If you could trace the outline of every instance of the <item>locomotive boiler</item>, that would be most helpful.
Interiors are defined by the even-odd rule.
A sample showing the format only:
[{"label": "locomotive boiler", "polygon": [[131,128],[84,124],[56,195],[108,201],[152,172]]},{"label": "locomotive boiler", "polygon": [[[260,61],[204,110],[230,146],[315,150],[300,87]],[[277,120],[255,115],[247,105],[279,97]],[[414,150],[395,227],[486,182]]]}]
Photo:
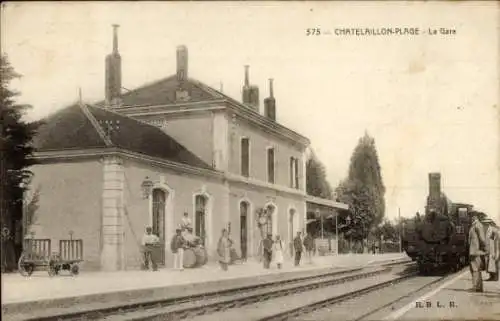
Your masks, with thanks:
[{"label": "locomotive boiler", "polygon": [[441,177],[440,173],[429,173],[429,193],[426,202],[424,218],[416,218],[414,224],[407,231],[403,237],[403,247],[405,251],[413,260],[417,262],[420,272],[425,274],[438,269],[456,271],[468,264],[468,231],[471,223],[470,216],[473,206],[469,204],[451,202],[441,190]]}]

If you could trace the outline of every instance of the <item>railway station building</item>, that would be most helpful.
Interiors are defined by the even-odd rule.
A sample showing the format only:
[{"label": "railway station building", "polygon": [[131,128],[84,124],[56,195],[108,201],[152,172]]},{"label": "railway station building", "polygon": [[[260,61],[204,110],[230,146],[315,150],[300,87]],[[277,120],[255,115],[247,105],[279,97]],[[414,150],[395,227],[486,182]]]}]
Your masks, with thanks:
[{"label": "railway station building", "polygon": [[289,245],[297,231],[305,231],[308,207],[346,208],[343,204],[306,195],[306,155],[310,142],[307,138],[277,122],[272,80],[269,85],[269,97],[264,100],[264,113],[260,112],[258,88],[250,84],[249,69],[245,68],[242,103],[190,77],[188,67],[188,49],[183,46],[177,47],[176,74],[130,91],[122,92],[121,79],[121,59],[118,49],[118,37],[116,26],[113,32],[113,52],[106,57],[105,86],[105,100],[94,104],[78,103],[60,110],[46,119],[35,139],[37,164],[31,169],[34,173],[31,190],[39,192],[39,203],[30,232],[35,237],[53,240],[52,251],[57,251],[58,239],[83,239],[84,255],[83,267],[88,270],[122,270],[139,268],[142,262],[140,241],[146,226],[151,226],[162,242],[162,258],[160,264],[172,267],[170,241],[181,221],[183,214],[187,213],[193,223],[194,233],[203,239],[209,258],[215,256],[218,239],[223,228],[229,229],[237,253],[244,257],[256,256],[261,236],[257,226],[256,211],[266,209],[271,213],[266,226],[267,232],[280,236]]}]

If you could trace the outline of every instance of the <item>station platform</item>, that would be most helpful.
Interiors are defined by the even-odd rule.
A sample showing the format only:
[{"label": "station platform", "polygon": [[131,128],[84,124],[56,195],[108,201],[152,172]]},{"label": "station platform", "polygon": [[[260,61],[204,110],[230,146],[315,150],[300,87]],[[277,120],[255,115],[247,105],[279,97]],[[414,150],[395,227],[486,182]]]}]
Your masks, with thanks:
[{"label": "station platform", "polygon": [[[426,293],[420,297],[395,311],[386,318],[386,320],[500,320],[500,281],[495,281],[483,282],[484,292],[481,293],[469,291],[472,286],[471,274],[466,267],[462,272],[435,289]],[[487,280],[487,274],[483,272],[483,280]]]},{"label": "station platform", "polygon": [[301,265],[297,267],[293,266],[293,262],[287,259],[281,269],[277,269],[274,263],[270,269],[264,269],[261,263],[254,259],[250,259],[244,263],[229,266],[228,271],[222,271],[218,264],[208,264],[202,267],[180,271],[169,269],[160,269],[156,271],[82,272],[77,276],[62,275],[50,277],[46,271],[36,271],[31,277],[24,277],[18,274],[7,274],[2,276],[2,308],[42,302],[48,302],[65,301],[63,305],[69,304],[108,300],[123,300],[130,299],[134,296],[150,295],[156,289],[169,289],[168,293],[176,292],[180,295],[189,295],[189,291],[195,288],[199,291],[203,287],[209,289],[214,283],[248,284],[281,278],[292,278],[306,273],[341,270],[393,262],[409,259],[405,253],[392,253],[388,254],[346,254],[335,256],[315,256],[310,264],[306,257],[301,261]]}]

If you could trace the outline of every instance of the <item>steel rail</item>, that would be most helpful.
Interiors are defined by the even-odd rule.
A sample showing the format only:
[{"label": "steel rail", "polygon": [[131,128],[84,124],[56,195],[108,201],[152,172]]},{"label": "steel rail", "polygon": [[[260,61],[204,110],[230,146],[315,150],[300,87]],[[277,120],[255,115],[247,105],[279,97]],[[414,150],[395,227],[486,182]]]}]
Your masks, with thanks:
[{"label": "steel rail", "polygon": [[390,302],[376,308],[368,312],[353,320],[354,321],[360,321],[365,318],[378,312],[402,300],[410,297],[415,293],[419,292],[426,288],[442,281],[448,277],[448,275],[446,275],[427,283],[422,286],[403,295]]},{"label": "steel rail", "polygon": [[372,292],[403,281],[407,279],[415,277],[418,275],[418,271],[415,271],[388,281],[383,282],[361,289],[350,292],[340,295],[332,297],[306,305],[263,318],[259,319],[259,321],[282,321],[297,317],[301,315],[310,313],[316,310],[328,307],[347,300],[353,298]]},{"label": "steel rail", "polygon": [[335,278],[327,281],[321,280],[303,285],[282,289],[276,289],[262,293],[248,294],[239,298],[235,297],[221,298],[218,302],[210,303],[202,303],[199,305],[185,308],[181,307],[177,310],[165,311],[152,311],[151,315],[145,315],[134,318],[130,318],[126,320],[180,320],[227,310],[276,298],[330,286],[370,277],[390,272],[392,269],[390,267],[376,271],[360,273],[353,275],[339,278]]},{"label": "steel rail", "polygon": [[[174,298],[150,300],[130,303],[101,308],[73,311],[49,316],[27,319],[40,321],[71,320],[84,320],[101,319],[140,311],[170,308],[173,310],[161,315],[180,319],[184,319],[190,316],[219,311],[249,304],[272,298],[305,291],[326,286],[348,282],[357,278],[367,277],[391,271],[391,266],[413,264],[407,261],[397,261],[370,267],[375,268],[387,268],[372,272],[366,272],[344,277],[339,276],[355,273],[363,270],[365,268],[357,268],[349,270],[331,272],[323,274],[318,274],[260,284],[209,292],[201,294]],[[190,305],[194,306],[175,309],[179,304]],[[251,295],[243,295],[252,291],[260,291],[261,293]],[[210,303],[205,302],[209,300],[217,301]],[[236,295],[243,296],[235,299]],[[312,281],[305,284],[300,284],[308,281]],[[140,320],[151,319],[147,317]],[[288,288],[282,289],[288,284]],[[271,291],[263,291],[267,288]]]},{"label": "steel rail", "polygon": [[[103,316],[117,312],[123,313],[140,309],[146,309],[149,307],[154,307],[178,304],[200,300],[205,300],[223,295],[228,295],[240,292],[272,287],[279,284],[282,285],[292,283],[296,283],[323,277],[335,276],[339,276],[363,270],[363,268],[356,268],[349,270],[336,271],[322,274],[311,275],[288,279],[280,280],[234,288],[211,291],[199,294],[182,296],[165,299],[146,300],[110,306],[101,308],[79,309],[78,311],[62,312],[48,316],[37,317],[22,319],[26,321],[40,321],[79,320],[82,318],[99,318]],[[404,264],[402,263],[390,263],[393,264]]]},{"label": "steel rail", "polygon": [[[74,310],[66,311],[72,308],[65,308],[56,312],[52,312],[48,309],[40,316],[36,317],[26,316],[26,313],[15,313],[6,317],[13,320],[42,321],[84,320],[101,319],[108,316],[158,308],[164,308],[181,304],[185,304],[217,299],[223,296],[235,295],[250,291],[262,290],[279,286],[283,286],[295,284],[308,281],[319,280],[331,277],[340,276],[361,271],[367,267],[358,267],[347,270],[335,271],[322,274],[321,273],[274,281],[244,286],[236,288],[227,288],[203,293],[180,296],[171,298],[153,299],[136,301],[126,303],[112,304],[107,306],[93,307],[89,303],[90,307],[76,307]],[[373,268],[380,267],[387,267],[399,265],[412,264],[406,260],[397,260],[390,262],[372,266]]]}]

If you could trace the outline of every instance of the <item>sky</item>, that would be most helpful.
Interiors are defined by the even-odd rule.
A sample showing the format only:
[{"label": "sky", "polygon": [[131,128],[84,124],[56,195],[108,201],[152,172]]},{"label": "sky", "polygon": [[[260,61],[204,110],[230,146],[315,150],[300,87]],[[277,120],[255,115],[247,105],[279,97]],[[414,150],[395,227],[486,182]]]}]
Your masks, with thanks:
[{"label": "sky", "polygon": [[[267,78],[274,78],[274,92],[277,102],[277,121],[309,138],[316,154],[325,165],[329,182],[334,187],[346,176],[352,151],[365,132],[375,138],[386,191],[386,217],[411,216],[417,211],[423,211],[428,190],[428,172],[441,172],[443,190],[452,201],[472,203],[500,221],[500,166],[499,44],[500,13],[498,2],[398,2],[380,3],[374,2],[223,2],[216,3],[168,2],[142,2],[2,3],[1,48],[22,78],[11,85],[21,93],[19,101],[35,106],[27,118],[39,119],[77,100],[79,87],[84,101],[94,102],[104,98],[104,58],[112,48],[112,24],[119,24],[119,48],[122,58],[122,86],[131,89],[174,74],[176,46],[187,45],[189,52],[189,76],[217,89],[223,84],[224,93],[240,101],[245,65],[250,65],[250,82],[259,86],[261,101],[268,95]],[[419,28],[419,35],[361,36],[338,36],[335,31],[343,28]],[[454,29],[456,33],[431,35],[429,29]],[[307,28],[318,28],[322,34],[307,36]]]}]

